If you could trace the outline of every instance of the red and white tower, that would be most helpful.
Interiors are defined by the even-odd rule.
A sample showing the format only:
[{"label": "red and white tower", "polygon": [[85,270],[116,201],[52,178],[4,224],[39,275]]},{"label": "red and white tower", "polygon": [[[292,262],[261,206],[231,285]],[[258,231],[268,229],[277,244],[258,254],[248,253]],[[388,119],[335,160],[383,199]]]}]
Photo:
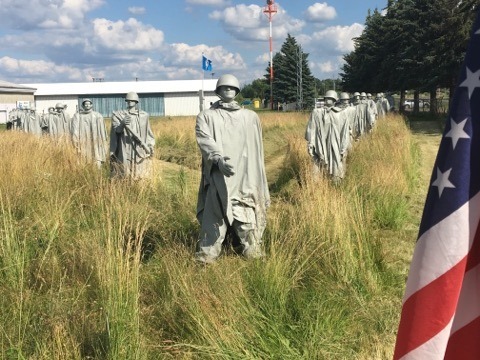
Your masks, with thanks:
[{"label": "red and white tower", "polygon": [[265,13],[269,20],[270,38],[269,36],[270,56],[270,109],[273,110],[273,50],[272,21],[273,17],[277,12],[277,6],[274,0],[266,0],[267,4],[262,11]]}]

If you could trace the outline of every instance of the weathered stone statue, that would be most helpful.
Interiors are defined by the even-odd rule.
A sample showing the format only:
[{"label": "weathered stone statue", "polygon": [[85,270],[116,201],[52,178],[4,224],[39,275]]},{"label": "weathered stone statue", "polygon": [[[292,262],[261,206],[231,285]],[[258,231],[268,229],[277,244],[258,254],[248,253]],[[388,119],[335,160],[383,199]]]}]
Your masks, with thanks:
[{"label": "weathered stone statue", "polygon": [[19,130],[21,125],[21,118],[23,113],[22,109],[18,108],[15,108],[10,111],[8,115],[7,124],[7,130]]},{"label": "weathered stone statue", "polygon": [[139,179],[146,178],[150,175],[155,144],[154,136],[150,126],[149,115],[146,111],[142,111],[138,108],[139,98],[135,92],[129,92],[126,96],[125,100],[127,105],[127,110],[122,110],[114,111],[112,115],[112,122],[110,136],[110,146],[111,166],[112,176],[117,177],[128,177],[134,179]]},{"label": "weathered stone statue", "polygon": [[48,135],[54,138],[58,138],[57,122],[57,118],[58,116],[55,110],[55,106],[54,108],[53,106],[48,108],[48,112],[42,116],[41,125],[42,132],[44,135]]},{"label": "weathered stone statue", "polygon": [[326,172],[335,181],[342,179],[345,174],[345,166],[343,160],[347,153],[350,143],[350,129],[348,108],[343,109],[333,105],[339,99],[335,90],[327,90],[325,97],[325,107],[313,110],[307,125],[305,136],[307,143],[307,150],[315,165],[317,170],[321,172]]},{"label": "weathered stone statue", "polygon": [[378,117],[383,118],[387,115],[386,114],[390,111],[390,105],[388,101],[385,97],[383,93],[382,94],[381,92],[377,94],[376,102],[377,110]]},{"label": "weathered stone statue", "polygon": [[243,255],[247,258],[257,258],[263,256],[262,237],[266,224],[266,212],[270,199],[264,163],[264,159],[261,124],[258,116],[254,111],[242,108],[234,99],[240,91],[238,79],[229,73],[220,77],[216,85],[216,93],[220,100],[212,104],[211,108],[202,112],[197,116],[195,129],[197,141],[202,157],[202,172],[197,205],[197,218],[201,227],[196,252],[196,260],[202,263],[214,262],[220,254],[226,234],[229,229],[233,230],[241,245]]},{"label": "weathered stone statue", "polygon": [[35,105],[31,104],[22,115],[20,120],[21,124],[21,129],[25,132],[33,134],[38,136],[42,135],[41,126],[40,128],[41,121],[41,117],[36,111]]},{"label": "weathered stone statue", "polygon": [[68,137],[71,135],[72,127],[72,123],[71,125],[72,120],[70,116],[65,112],[66,105],[60,102],[55,105],[55,107],[57,114],[56,121],[57,135],[60,137]]},{"label": "weathered stone statue", "polygon": [[72,120],[72,141],[75,148],[82,157],[88,161],[93,162],[100,168],[106,161],[108,152],[107,149],[107,134],[103,116],[99,113],[93,110],[93,104],[91,99],[85,99],[82,103],[83,111],[76,112]]},{"label": "weathered stone statue", "polygon": [[346,108],[351,106],[350,101],[350,95],[346,92],[342,92],[341,91],[340,96],[338,107],[342,108]]}]

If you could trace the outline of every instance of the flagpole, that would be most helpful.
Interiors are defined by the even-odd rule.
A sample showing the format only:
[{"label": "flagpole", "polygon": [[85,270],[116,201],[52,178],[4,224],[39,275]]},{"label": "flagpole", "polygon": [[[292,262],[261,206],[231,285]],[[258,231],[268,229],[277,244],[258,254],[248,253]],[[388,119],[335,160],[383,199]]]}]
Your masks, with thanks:
[{"label": "flagpole", "polygon": [[202,81],[202,85],[200,99],[200,111],[203,111],[205,106],[204,101],[204,86],[205,70],[202,70],[203,74]]}]

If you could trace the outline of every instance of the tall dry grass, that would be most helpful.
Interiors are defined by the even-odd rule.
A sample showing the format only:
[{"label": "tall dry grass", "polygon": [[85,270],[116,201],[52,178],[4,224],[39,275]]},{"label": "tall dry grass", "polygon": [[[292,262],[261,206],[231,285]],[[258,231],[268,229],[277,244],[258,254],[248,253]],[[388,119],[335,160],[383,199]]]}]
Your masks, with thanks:
[{"label": "tall dry grass", "polygon": [[272,189],[272,201],[264,240],[268,256],[262,260],[246,261],[225,249],[225,256],[210,267],[199,266],[192,260],[198,226],[194,215],[199,176],[199,157],[193,130],[195,118],[152,120],[152,128],[156,135],[158,160],[177,154],[169,158],[174,164],[156,160],[154,178],[147,182],[109,181],[107,174],[88,164],[80,163],[70,147],[16,133],[0,133],[0,150],[5,166],[0,168],[1,223],[0,262],[0,357],[8,359],[264,359],[381,359],[390,357],[404,275],[386,260],[388,249],[395,246],[384,233],[401,235],[402,224],[409,219],[401,212],[397,213],[385,198],[405,199],[414,176],[414,149],[409,132],[401,118],[393,117],[380,122],[374,132],[357,143],[348,159],[348,176],[341,184],[332,184],[328,179],[313,176],[303,137],[308,114],[262,114],[267,173]]}]

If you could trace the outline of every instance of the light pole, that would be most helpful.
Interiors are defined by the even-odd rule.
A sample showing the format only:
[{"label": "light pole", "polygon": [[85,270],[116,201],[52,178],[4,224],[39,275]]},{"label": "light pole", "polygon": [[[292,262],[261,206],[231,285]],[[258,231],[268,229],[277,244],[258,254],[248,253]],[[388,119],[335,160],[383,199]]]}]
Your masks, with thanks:
[{"label": "light pole", "polygon": [[274,0],[267,0],[267,6],[263,8],[265,9],[263,11],[267,16],[269,20],[269,28],[270,34],[269,32],[270,61],[270,107],[272,111],[273,109],[273,50],[272,21],[273,17],[277,12],[277,7],[274,2]]}]

